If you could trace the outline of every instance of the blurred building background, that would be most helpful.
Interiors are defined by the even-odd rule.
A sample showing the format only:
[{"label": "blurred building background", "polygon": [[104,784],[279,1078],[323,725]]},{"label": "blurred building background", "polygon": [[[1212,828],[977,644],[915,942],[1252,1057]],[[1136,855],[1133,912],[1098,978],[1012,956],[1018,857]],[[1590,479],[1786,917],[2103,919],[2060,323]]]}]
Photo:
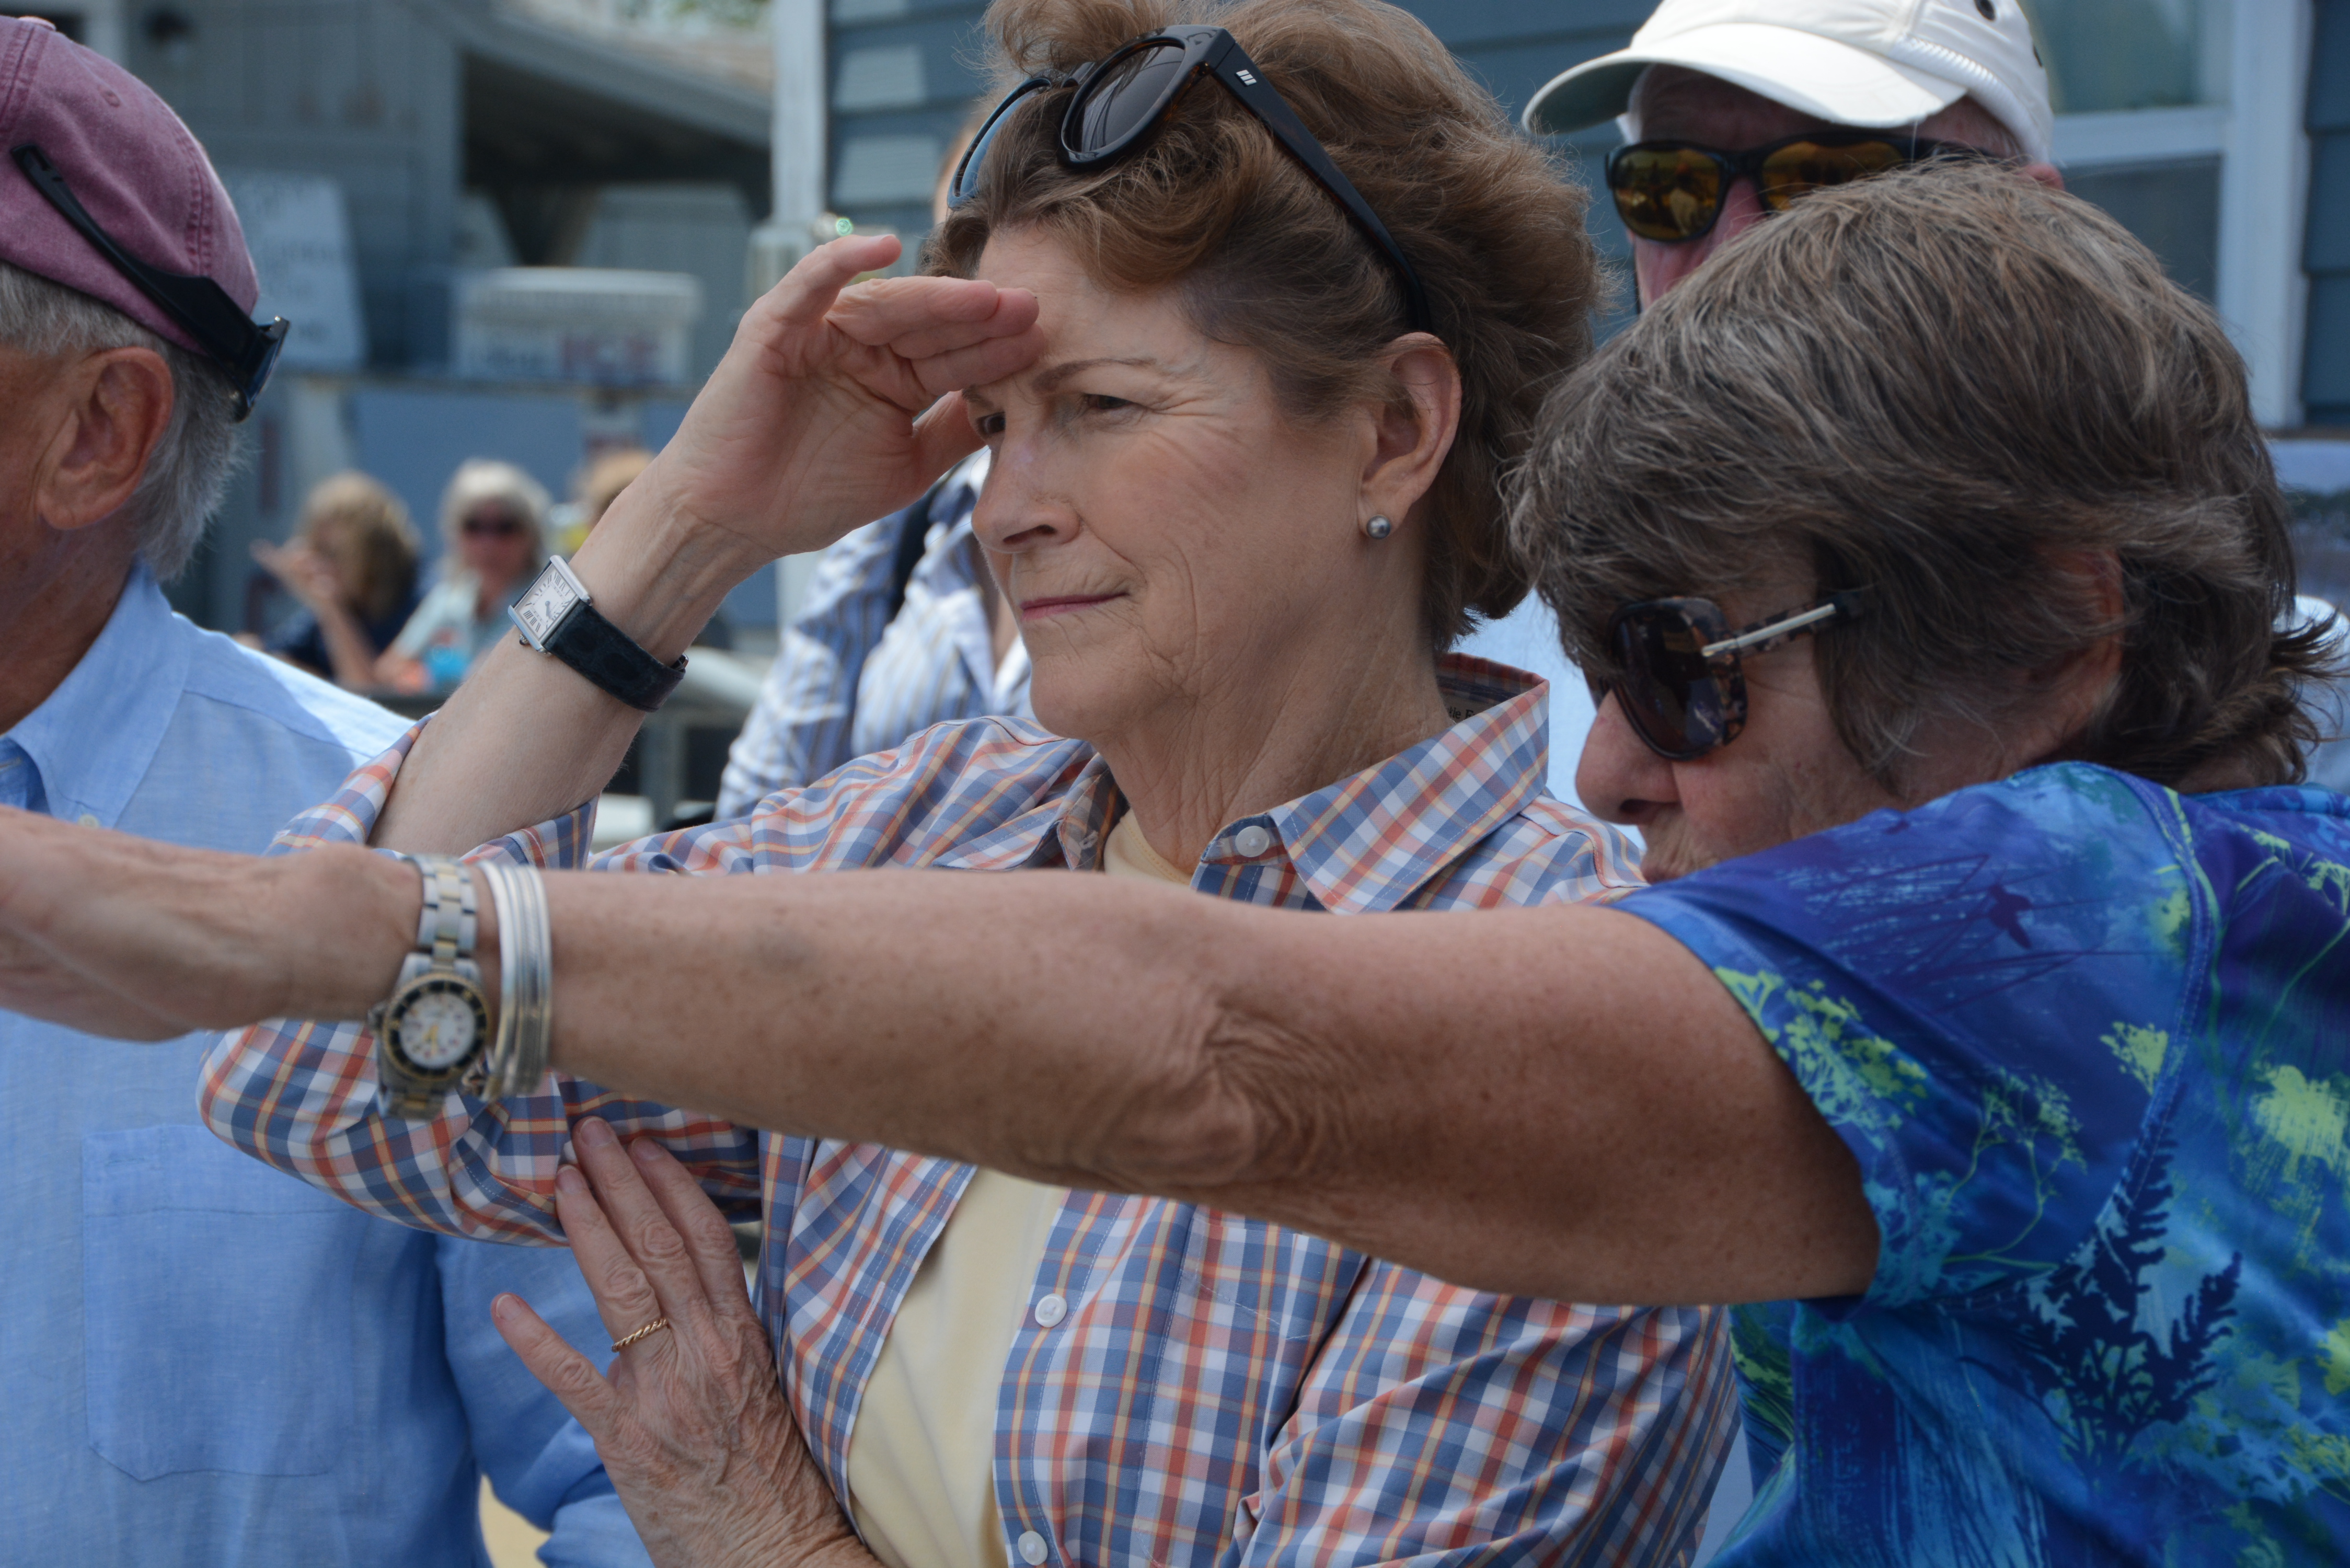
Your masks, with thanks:
[{"label": "blurred building background", "polygon": [[[2350,425],[2350,0],[2026,0],[2054,81],[2059,158],[2073,190],[2107,208],[2164,257],[2179,281],[2216,303],[2248,356],[2264,423]],[[829,108],[824,165],[831,206],[863,223],[920,233],[937,158],[982,87],[968,68],[982,5],[963,0],[828,0]],[[1574,63],[1624,46],[1653,0],[1403,0],[1514,109],[1547,78]],[[1590,178],[1617,135],[1606,128],[1571,139]],[[1593,209],[1605,245],[1622,255],[1624,238],[1604,200]],[[778,140],[779,159],[810,159],[819,151]],[[813,0],[773,0],[780,14]]]},{"label": "blurred building background", "polygon": [[[743,303],[745,247],[773,198],[770,151],[772,56],[759,5],[556,0],[62,0],[35,12],[136,71],[172,104],[207,147],[236,199],[264,282],[263,307],[296,322],[278,377],[250,423],[248,460],[205,553],[172,593],[192,618],[225,629],[255,628],[271,607],[247,551],[254,537],[284,537],[313,483],[345,466],[372,472],[402,495],[433,554],[440,491],[462,459],[484,454],[517,462],[560,496],[598,451],[667,440],[696,385],[723,350]],[[772,576],[728,607],[755,639],[776,615]],[[549,280],[512,267],[577,272]]]},{"label": "blurred building background", "polygon": [[[729,337],[748,295],[840,217],[920,241],[940,158],[979,97],[980,0],[55,0],[38,12],[143,76],[182,112],[232,182],[264,272],[265,304],[299,323],[284,373],[253,422],[254,452],[208,556],[174,593],[182,607],[205,623],[236,628],[254,613],[248,540],[284,535],[308,484],[338,467],[359,465],[390,482],[429,533],[440,486],[459,459],[482,452],[515,460],[559,493],[598,450],[665,440]],[[2274,429],[2350,427],[2350,0],[2029,0],[2059,109],[2057,151],[2073,189],[2110,210],[2163,255],[2181,283],[2213,300],[2247,355],[2262,419]],[[1411,7],[1513,109],[1555,71],[1626,43],[1650,0],[1409,0]],[[796,575],[787,566],[738,593],[726,618],[747,649],[762,647]],[[1616,139],[1606,128],[1570,140],[1587,172]],[[1604,246],[1621,255],[1623,236],[1604,200],[1592,208]]]}]

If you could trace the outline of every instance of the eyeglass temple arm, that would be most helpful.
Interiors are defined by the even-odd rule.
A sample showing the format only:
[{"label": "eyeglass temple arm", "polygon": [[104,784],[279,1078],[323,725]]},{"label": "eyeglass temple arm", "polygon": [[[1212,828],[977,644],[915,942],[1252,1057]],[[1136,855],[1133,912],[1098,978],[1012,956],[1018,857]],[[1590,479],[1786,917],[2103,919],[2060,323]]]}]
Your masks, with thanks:
[{"label": "eyeglass temple arm", "polygon": [[[269,330],[247,318],[213,278],[168,273],[130,256],[90,217],[59,171],[36,143],[24,143],[10,153],[27,178],[58,213],[127,278],[234,374],[240,420],[250,407],[244,383],[257,366]],[[180,296],[186,290],[196,297]]]},{"label": "eyeglass temple arm", "polygon": [[1709,659],[1730,653],[1751,651],[1788,638],[1803,629],[1840,616],[1856,618],[1860,612],[1859,596],[1852,593],[1837,594],[1826,601],[1785,618],[1748,628],[1730,638],[1702,647],[1700,656]]},{"label": "eyeglass temple arm", "polygon": [[[1416,330],[1434,330],[1424,287],[1399,245],[1380,220],[1299,119],[1229,34],[1204,61],[1249,110],[1266,125],[1327,189],[1394,263],[1405,288],[1407,317]],[[1246,68],[1232,61],[1236,55]]]}]

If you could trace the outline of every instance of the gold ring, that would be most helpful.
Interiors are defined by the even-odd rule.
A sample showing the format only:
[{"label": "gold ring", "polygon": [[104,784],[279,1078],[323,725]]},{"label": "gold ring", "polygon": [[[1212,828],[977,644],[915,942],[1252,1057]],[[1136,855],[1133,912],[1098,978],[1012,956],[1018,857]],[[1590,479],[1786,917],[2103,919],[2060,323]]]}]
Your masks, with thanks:
[{"label": "gold ring", "polygon": [[615,1354],[660,1330],[671,1327],[670,1320],[663,1316],[656,1319],[612,1344],[611,1348]]}]

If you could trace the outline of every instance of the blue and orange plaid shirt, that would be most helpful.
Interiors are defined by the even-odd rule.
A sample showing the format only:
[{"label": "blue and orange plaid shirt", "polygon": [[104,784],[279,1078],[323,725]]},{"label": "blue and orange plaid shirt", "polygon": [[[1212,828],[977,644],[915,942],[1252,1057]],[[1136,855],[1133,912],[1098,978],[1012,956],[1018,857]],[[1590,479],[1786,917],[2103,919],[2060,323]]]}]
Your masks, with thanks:
[{"label": "blue and orange plaid shirt", "polygon": [[[1471,1292],[1292,1230],[1173,1201],[1076,1190],[1057,1216],[1030,1300],[1059,1295],[1067,1311],[1048,1326],[1025,1317],[1010,1348],[999,1405],[993,1485],[1007,1542],[1035,1532],[1053,1563],[1678,1563],[1690,1555],[1737,1417],[1722,1319],[1716,1311],[1569,1304]],[[899,1304],[972,1175],[971,1167],[869,1146],[760,1132],[553,1075],[544,1094],[495,1106],[452,1095],[437,1121],[411,1124],[379,1112],[371,1037],[357,1024],[278,1022],[224,1037],[206,1065],[203,1112],[238,1147],[368,1210],[428,1228],[521,1242],[559,1244],[553,1186],[573,1119],[588,1113],[665,1142],[734,1219],[765,1211],[756,1298],[813,1454],[845,1499],[851,1425]],[[1195,890],[1270,907],[1343,912],[1465,909],[1612,898],[1638,884],[1623,839],[1539,792],[1548,761],[1544,686],[1515,670],[1455,657],[1442,670],[1452,728],[1377,765],[1269,812],[1231,823],[1204,850]],[[1092,748],[1014,719],[953,722],[761,803],[748,817],[644,840],[588,860],[591,870],[720,875],[877,867],[1096,869],[1121,797]],[[278,849],[367,841],[414,732],[280,835]],[[590,826],[588,807],[475,850],[550,867],[579,865]]]}]

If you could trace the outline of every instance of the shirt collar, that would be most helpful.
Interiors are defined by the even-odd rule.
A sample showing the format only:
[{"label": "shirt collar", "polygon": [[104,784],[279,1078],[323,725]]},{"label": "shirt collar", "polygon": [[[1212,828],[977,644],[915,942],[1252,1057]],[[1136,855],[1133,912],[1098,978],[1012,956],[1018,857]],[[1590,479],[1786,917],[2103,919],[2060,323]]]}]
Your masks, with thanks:
[{"label": "shirt collar", "polygon": [[[1439,685],[1455,721],[1446,731],[1371,767],[1270,811],[1227,824],[1205,848],[1203,864],[1239,867],[1284,856],[1325,909],[1352,914],[1400,908],[1446,867],[1540,794],[1548,772],[1547,682],[1523,670],[1462,655],[1446,655],[1439,663]],[[988,869],[1055,866],[1094,871],[1122,798],[1101,757],[1090,754],[1065,794],[940,860],[941,865]],[[1251,843],[1253,826],[1264,835],[1262,845]]]},{"label": "shirt collar", "polygon": [[186,639],[175,635],[173,614],[145,563],[135,564],[105,628],[70,673],[41,704],[7,733],[38,771],[53,816],[112,828],[149,771],[184,690],[190,656]]},{"label": "shirt collar", "polygon": [[1254,818],[1231,825],[1210,844],[1203,859],[1233,862],[1249,860],[1237,842],[1252,822],[1268,830],[1322,907],[1335,912],[1357,913],[1401,908],[1428,882],[1541,793],[1548,774],[1548,686],[1540,677],[1465,655],[1446,655],[1439,663],[1439,685],[1455,722],[1449,729],[1364,771]]}]

